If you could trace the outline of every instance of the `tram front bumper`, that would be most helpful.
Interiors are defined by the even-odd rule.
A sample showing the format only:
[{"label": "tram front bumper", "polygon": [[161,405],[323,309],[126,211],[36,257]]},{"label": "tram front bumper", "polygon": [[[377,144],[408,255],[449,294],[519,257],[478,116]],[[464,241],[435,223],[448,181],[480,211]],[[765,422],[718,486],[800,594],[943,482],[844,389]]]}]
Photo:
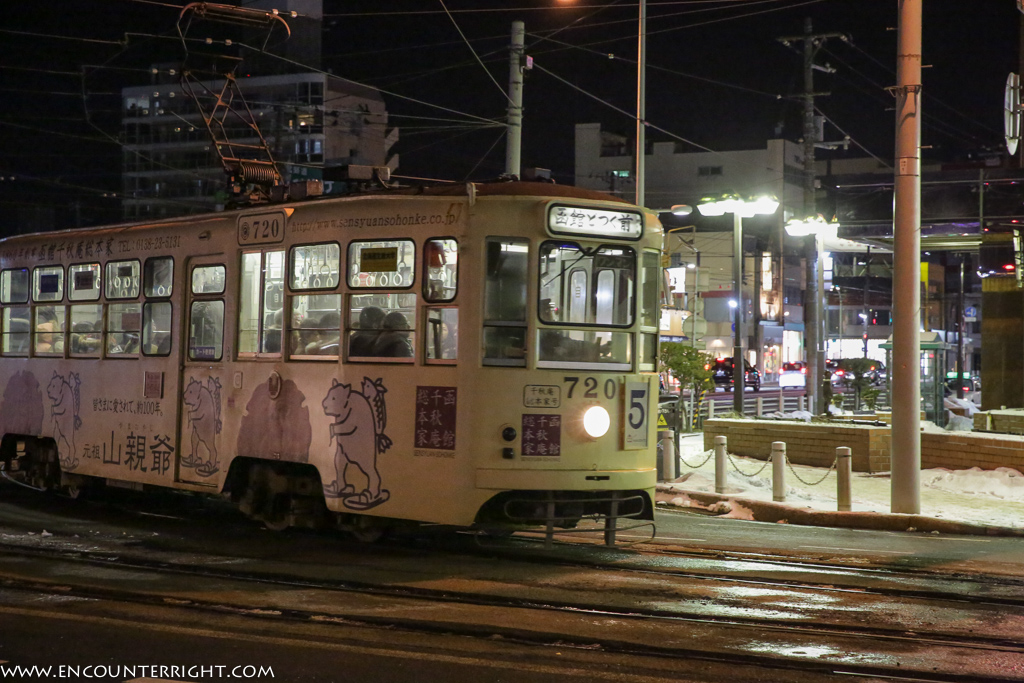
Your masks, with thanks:
[{"label": "tram front bumper", "polygon": [[557,490],[580,491],[631,490],[655,489],[657,482],[657,472],[655,468],[648,469],[619,471],[609,470],[562,470],[540,469],[521,470],[509,469],[476,469],[476,487],[480,489],[501,490]]}]

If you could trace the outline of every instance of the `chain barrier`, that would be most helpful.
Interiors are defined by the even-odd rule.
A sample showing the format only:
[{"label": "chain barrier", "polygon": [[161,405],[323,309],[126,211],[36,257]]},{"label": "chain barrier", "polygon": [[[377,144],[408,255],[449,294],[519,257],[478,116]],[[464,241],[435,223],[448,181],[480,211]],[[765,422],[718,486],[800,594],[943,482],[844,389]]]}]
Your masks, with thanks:
[{"label": "chain barrier", "polygon": [[706,457],[702,462],[696,465],[691,465],[681,454],[678,459],[686,466],[692,469],[698,469],[702,467],[713,457],[714,453],[714,449],[710,449],[705,452]]},{"label": "chain barrier", "polygon": [[740,474],[746,477],[751,478],[758,476],[772,461],[770,454],[761,467],[755,473],[746,473],[740,469],[733,458],[732,454],[726,452],[727,457],[735,470]]},{"label": "chain barrier", "polygon": [[807,486],[815,486],[821,484],[837,466],[838,457],[834,459],[830,467],[820,479],[812,483],[801,478],[787,457],[786,462],[789,469],[796,479]]}]

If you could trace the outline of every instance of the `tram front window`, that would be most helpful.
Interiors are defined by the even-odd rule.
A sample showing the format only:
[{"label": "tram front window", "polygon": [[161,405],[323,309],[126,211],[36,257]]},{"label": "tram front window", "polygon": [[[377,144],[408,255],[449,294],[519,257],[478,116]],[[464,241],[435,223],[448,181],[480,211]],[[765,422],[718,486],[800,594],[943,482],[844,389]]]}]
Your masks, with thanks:
[{"label": "tram front window", "polygon": [[[542,323],[550,326],[538,331],[538,365],[547,367],[598,364],[603,367],[628,369],[633,357],[632,333],[601,328],[623,328],[633,326],[636,292],[636,253],[629,247],[603,245],[598,247],[587,248],[573,242],[548,242],[541,246],[539,262],[539,299],[538,314]],[[592,329],[557,329],[554,325]]]}]

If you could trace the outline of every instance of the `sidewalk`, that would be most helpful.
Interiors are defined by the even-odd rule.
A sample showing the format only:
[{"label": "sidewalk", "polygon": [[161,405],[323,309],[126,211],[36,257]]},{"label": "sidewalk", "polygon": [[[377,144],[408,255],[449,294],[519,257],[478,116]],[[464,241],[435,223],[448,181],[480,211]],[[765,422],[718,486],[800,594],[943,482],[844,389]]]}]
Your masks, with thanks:
[{"label": "sidewalk", "polygon": [[788,464],[785,473],[785,502],[773,502],[772,466],[763,460],[733,455],[727,458],[727,489],[722,495],[715,492],[715,464],[712,452],[705,452],[702,433],[682,435],[678,469],[680,475],[676,480],[658,483],[657,506],[698,509],[721,517],[791,524],[886,530],[913,530],[923,532],[1024,536],[1024,473],[1006,468],[990,471],[975,469],[955,472],[943,469],[922,470],[920,478],[920,515],[895,514],[890,512],[891,479],[887,473],[852,473],[852,512],[837,512],[837,472],[824,468]]}]

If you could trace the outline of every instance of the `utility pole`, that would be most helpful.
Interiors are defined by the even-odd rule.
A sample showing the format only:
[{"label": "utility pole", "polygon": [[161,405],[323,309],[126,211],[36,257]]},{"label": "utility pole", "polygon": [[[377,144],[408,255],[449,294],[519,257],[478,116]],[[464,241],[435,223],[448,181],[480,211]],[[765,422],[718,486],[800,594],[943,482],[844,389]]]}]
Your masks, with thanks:
[{"label": "utility pole", "polygon": [[524,46],[525,26],[523,21],[513,21],[512,28],[510,52],[508,105],[507,116],[507,138],[505,175],[520,177],[521,169],[522,102],[523,98],[523,70],[520,62],[524,52]]},{"label": "utility pole", "polygon": [[[827,96],[829,92],[815,93],[813,83],[813,71],[817,69],[830,73],[835,71],[829,67],[816,65],[813,58],[830,37],[848,41],[848,37],[840,32],[813,34],[812,19],[804,18],[804,35],[784,37],[777,39],[789,48],[794,43],[802,43],[804,84],[803,101],[803,137],[804,171],[803,175],[804,219],[816,217],[816,187],[815,148],[818,136],[815,121],[814,97]],[[812,413],[820,414],[826,411],[822,389],[822,383],[826,377],[825,370],[823,308],[823,274],[820,268],[819,238],[813,234],[805,238],[805,251],[807,299],[804,304],[805,346],[808,364],[807,386]]]},{"label": "utility pole", "polygon": [[896,153],[894,213],[894,277],[892,393],[893,397],[891,465],[892,472],[891,511],[895,513],[920,514],[920,476],[921,454],[920,419],[921,398],[920,359],[921,290],[920,283],[920,171],[922,0],[899,0],[897,84],[892,91],[896,98]]},{"label": "utility pole", "polygon": [[636,146],[636,184],[635,203],[639,206],[645,206],[645,155],[646,145],[645,141],[646,119],[646,37],[647,11],[646,0],[639,0],[638,52],[637,95]]}]

